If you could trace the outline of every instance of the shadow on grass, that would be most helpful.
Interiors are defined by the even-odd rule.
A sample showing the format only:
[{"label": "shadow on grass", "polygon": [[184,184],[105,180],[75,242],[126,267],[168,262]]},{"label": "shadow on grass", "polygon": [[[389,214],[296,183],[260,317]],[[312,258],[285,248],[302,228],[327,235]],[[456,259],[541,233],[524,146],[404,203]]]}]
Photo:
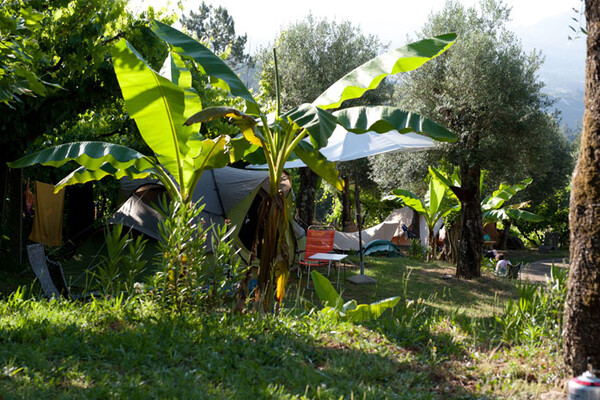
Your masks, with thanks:
[{"label": "shadow on grass", "polygon": [[[25,311],[9,324],[2,325],[2,345],[0,349],[0,395],[3,399],[18,398],[125,398],[293,398],[304,395],[310,398],[400,398],[413,399],[438,397],[438,379],[422,356],[393,343],[370,331],[350,324],[339,324],[306,317],[301,318],[213,315],[187,316],[128,314],[86,310],[71,306],[56,306],[49,314],[39,311]],[[435,342],[449,339],[433,338]]]}]

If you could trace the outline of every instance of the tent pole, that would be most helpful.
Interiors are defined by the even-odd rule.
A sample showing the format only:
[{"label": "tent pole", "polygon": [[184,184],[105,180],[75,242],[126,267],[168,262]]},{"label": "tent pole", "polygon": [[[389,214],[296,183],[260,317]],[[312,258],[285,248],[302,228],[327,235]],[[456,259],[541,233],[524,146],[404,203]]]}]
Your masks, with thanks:
[{"label": "tent pole", "polygon": [[360,271],[361,275],[364,275],[363,249],[362,242],[362,221],[360,207],[359,195],[358,174],[358,170],[356,160],[354,163],[355,197],[355,203],[356,219],[358,230],[359,243],[360,265]]}]

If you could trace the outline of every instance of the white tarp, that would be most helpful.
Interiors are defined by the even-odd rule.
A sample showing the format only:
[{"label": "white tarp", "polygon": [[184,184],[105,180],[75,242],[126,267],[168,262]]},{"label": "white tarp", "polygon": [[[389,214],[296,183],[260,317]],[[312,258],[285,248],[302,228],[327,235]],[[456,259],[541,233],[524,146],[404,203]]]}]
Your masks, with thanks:
[{"label": "white tarp", "polygon": [[[348,132],[339,125],[334,131],[329,139],[326,147],[319,150],[329,161],[349,161],[383,153],[405,151],[416,151],[426,149],[434,146],[434,141],[430,138],[420,134],[412,133],[401,134],[397,131],[392,131],[381,134],[372,131],[361,134],[356,134]],[[303,162],[299,160],[286,162],[285,168],[296,168],[306,166]],[[266,169],[267,165],[253,166],[246,167],[252,169]]]}]

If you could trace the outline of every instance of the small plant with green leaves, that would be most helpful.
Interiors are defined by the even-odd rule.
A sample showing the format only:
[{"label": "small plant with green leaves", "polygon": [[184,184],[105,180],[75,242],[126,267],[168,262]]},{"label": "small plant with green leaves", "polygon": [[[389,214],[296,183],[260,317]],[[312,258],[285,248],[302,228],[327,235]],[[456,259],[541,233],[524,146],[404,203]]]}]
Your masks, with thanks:
[{"label": "small plant with green leaves", "polygon": [[419,260],[423,260],[427,251],[426,247],[422,245],[420,239],[411,238],[410,242],[410,246],[407,253],[407,256],[412,259]]},{"label": "small plant with green leaves", "polygon": [[357,304],[356,300],[351,300],[345,303],[341,297],[337,292],[329,280],[317,271],[312,271],[311,274],[316,293],[321,301],[325,306],[320,313],[327,314],[336,315],[343,320],[347,320],[351,322],[363,322],[379,318],[386,309],[395,307],[400,300],[400,297],[393,297],[370,304]]},{"label": "small plant with green leaves", "polygon": [[129,294],[133,293],[134,284],[137,277],[145,270],[146,262],[143,258],[143,255],[147,240],[140,236],[133,240],[131,233],[123,234],[123,225],[117,224],[111,229],[107,227],[105,233],[105,241],[107,249],[107,256],[103,256],[101,262],[91,274],[95,281],[96,288],[106,295],[111,296],[123,291]]},{"label": "small plant with green leaves", "polygon": [[434,232],[435,226],[439,220],[444,218],[457,208],[456,202],[450,195],[450,190],[438,179],[430,172],[428,179],[429,181],[428,190],[423,200],[415,194],[407,190],[399,189],[393,189],[392,194],[398,197],[407,206],[411,208],[421,215],[425,220],[428,230],[428,242],[427,261],[434,259],[437,245],[434,238]]},{"label": "small plant with green leaves", "polygon": [[[204,207],[197,207],[188,203],[171,202],[168,206],[163,206],[163,220],[159,226],[160,237],[158,258],[159,270],[153,278],[156,296],[163,303],[181,312],[192,307],[201,306],[211,310],[221,305],[241,276],[240,260],[234,250],[231,236],[235,229],[226,225],[205,227],[200,215]],[[209,236],[212,254],[207,249]]]},{"label": "small plant with green leaves", "polygon": [[509,300],[506,309],[505,315],[501,317],[495,316],[496,321],[501,330],[503,341],[521,343],[534,347],[541,345],[541,339],[546,338],[560,345],[563,320],[564,307],[567,291],[567,272],[552,264],[551,274],[546,285],[542,286],[528,283],[522,283],[517,286],[519,296],[517,301]]}]

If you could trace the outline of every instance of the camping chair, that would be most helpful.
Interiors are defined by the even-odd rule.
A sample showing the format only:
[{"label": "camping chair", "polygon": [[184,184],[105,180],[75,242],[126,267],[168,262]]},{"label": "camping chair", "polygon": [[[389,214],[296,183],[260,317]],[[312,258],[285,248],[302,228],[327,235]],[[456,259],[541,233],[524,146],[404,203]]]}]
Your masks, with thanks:
[{"label": "camping chair", "polygon": [[514,265],[510,264],[508,266],[506,277],[511,280],[514,279],[518,279],[519,275],[523,262],[518,263]]},{"label": "camping chair", "polygon": [[[48,298],[57,298],[62,297],[66,299],[81,300],[86,296],[72,295],[70,292],[60,263],[52,261],[46,257],[44,250],[44,246],[41,242],[35,244],[27,245],[27,250],[29,262],[42,287],[44,294]],[[89,295],[93,296],[94,292]]]},{"label": "camping chair", "polygon": [[301,278],[301,271],[302,267],[307,267],[309,278],[310,280],[310,268],[319,266],[328,265],[328,276],[329,276],[331,265],[331,260],[318,260],[310,259],[311,256],[318,253],[328,253],[333,252],[335,229],[331,226],[324,226],[310,225],[306,234],[306,243],[305,250],[301,252],[298,262],[299,266],[298,271],[298,277]]}]

